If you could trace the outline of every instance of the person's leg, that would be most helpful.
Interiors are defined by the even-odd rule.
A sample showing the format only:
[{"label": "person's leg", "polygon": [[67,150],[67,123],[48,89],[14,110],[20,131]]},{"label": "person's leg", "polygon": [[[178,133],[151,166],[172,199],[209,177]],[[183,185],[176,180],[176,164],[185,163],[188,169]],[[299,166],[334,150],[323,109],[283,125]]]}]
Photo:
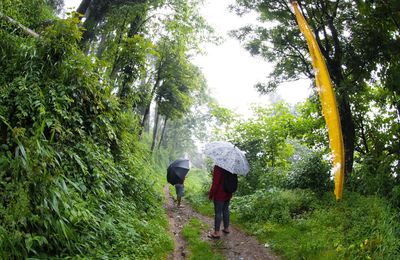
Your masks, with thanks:
[{"label": "person's leg", "polygon": [[223,201],[223,206],[222,210],[223,216],[224,229],[222,230],[226,233],[229,233],[230,215],[229,206],[230,202],[229,200],[224,202]]},{"label": "person's leg", "polygon": [[180,202],[179,199],[179,189],[178,185],[174,185],[176,194],[177,201],[177,205],[178,207]]},{"label": "person's leg", "polygon": [[177,199],[177,207],[181,207],[181,202],[182,198],[184,195],[184,186],[181,184],[176,184],[175,187]]},{"label": "person's leg", "polygon": [[215,201],[214,199],[214,211],[215,215],[214,224],[214,231],[213,235],[215,236],[219,236],[220,235],[219,232],[222,219],[222,214],[223,206],[224,202],[220,201]]}]

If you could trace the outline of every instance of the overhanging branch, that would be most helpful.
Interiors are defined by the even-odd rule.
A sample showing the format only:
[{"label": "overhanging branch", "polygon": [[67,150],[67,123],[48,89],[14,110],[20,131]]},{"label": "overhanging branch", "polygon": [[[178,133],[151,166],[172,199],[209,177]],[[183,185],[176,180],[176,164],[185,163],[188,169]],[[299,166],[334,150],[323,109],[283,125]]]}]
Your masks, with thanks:
[{"label": "overhanging branch", "polygon": [[35,38],[39,38],[41,36],[38,34],[34,31],[28,28],[17,21],[8,16],[4,15],[1,11],[0,14],[0,19],[3,19],[12,24],[20,29],[26,34]]}]

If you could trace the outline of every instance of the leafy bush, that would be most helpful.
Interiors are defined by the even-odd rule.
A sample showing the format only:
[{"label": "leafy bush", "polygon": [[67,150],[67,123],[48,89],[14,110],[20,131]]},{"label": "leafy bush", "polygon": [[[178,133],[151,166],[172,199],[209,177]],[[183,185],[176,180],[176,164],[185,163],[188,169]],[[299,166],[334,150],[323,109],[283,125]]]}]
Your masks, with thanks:
[{"label": "leafy bush", "polygon": [[239,176],[239,183],[238,188],[237,195],[247,195],[252,193],[257,190],[264,190],[274,188],[285,188],[287,181],[287,173],[285,169],[279,168],[268,168],[258,165],[258,162],[252,164],[251,172],[245,177]]},{"label": "leafy bush", "polygon": [[396,185],[392,190],[391,195],[390,202],[391,200],[392,205],[398,209],[400,209],[400,185]]},{"label": "leafy bush", "polygon": [[332,181],[330,178],[329,169],[329,165],[322,159],[322,155],[318,153],[310,153],[300,160],[294,163],[293,162],[292,170],[288,176],[288,187],[293,188],[310,189],[321,194],[326,191],[332,187]]},{"label": "leafy bush", "polygon": [[[345,193],[343,202],[333,204],[327,207],[323,207],[313,213],[307,222],[311,225],[317,225],[321,228],[326,226],[336,234],[328,240],[332,241],[336,251],[340,258],[359,259],[397,259],[399,256],[399,249],[400,243],[398,229],[399,226],[397,213],[393,211],[385,200],[374,196],[363,197],[357,193]],[[331,235],[327,232],[326,236]],[[335,240],[331,239],[336,236]],[[326,246],[333,246],[331,244]]]},{"label": "leafy bush", "polygon": [[[355,164],[354,170],[352,174],[348,176],[347,181],[348,185],[352,190],[357,191],[365,195],[375,195],[375,194],[383,196],[388,197],[392,196],[392,191],[396,192],[395,185],[397,182],[390,165],[391,161],[390,156],[382,155],[378,157],[368,156],[364,156],[363,161],[360,163]],[[394,193],[393,196],[397,196]]]},{"label": "leafy bush", "polygon": [[246,222],[251,221],[259,223],[260,222],[289,223],[294,219],[299,217],[315,207],[314,203],[315,197],[314,193],[306,190],[276,190],[272,189],[268,191],[257,191],[253,194],[239,197],[234,197],[232,200],[232,211],[240,221]]},{"label": "leafy bush", "polygon": [[147,152],[141,148],[138,139],[139,120],[132,112],[121,112],[119,100],[112,94],[102,69],[91,57],[87,57],[78,49],[77,42],[81,34],[77,18],[56,21],[44,31],[39,39],[25,39],[0,29],[0,87],[0,259],[25,258],[60,258],[64,257],[81,258],[162,258],[173,246],[167,230],[167,224],[161,204],[161,196],[156,193],[152,180],[155,174]]}]

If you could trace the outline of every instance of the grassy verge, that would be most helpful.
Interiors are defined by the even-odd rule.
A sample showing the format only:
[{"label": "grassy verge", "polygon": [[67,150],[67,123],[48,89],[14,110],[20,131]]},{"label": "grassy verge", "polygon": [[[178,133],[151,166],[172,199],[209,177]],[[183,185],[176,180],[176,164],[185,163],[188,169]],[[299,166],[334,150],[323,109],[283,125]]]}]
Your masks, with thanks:
[{"label": "grassy verge", "polygon": [[255,235],[261,240],[271,245],[271,247],[285,258],[290,259],[399,259],[399,235],[397,215],[391,210],[386,201],[374,196],[367,197],[354,193],[348,193],[342,202],[336,203],[329,193],[325,198],[314,197],[312,193],[302,190],[283,190],[272,192],[259,192],[245,197],[239,198],[233,206],[234,212],[237,216],[239,221],[244,224],[246,230]]},{"label": "grassy verge", "polygon": [[[155,229],[158,225],[157,233],[164,238],[163,244],[159,244],[159,242],[155,241],[154,242],[148,241],[148,245],[156,249],[158,255],[154,254],[150,259],[166,259],[167,256],[172,253],[175,247],[174,244],[174,240],[173,236],[169,233],[169,227],[168,218],[165,210],[162,206],[166,203],[166,199],[164,195],[164,187],[167,183],[166,178],[166,170],[167,166],[165,164],[166,160],[157,155],[153,155],[150,161],[148,166],[152,173],[146,176],[148,182],[150,182],[150,185],[155,192],[158,204],[156,206],[158,214],[153,219],[149,220],[149,223],[156,223]],[[153,232],[152,227],[148,228],[148,232]]]},{"label": "grassy verge", "polygon": [[[245,196],[234,196],[232,200],[231,213],[232,223],[243,228],[247,233],[257,236],[259,240],[270,245],[273,250],[288,259],[400,259],[400,233],[398,221],[398,213],[391,209],[388,202],[375,196],[362,196],[356,193],[346,193],[343,202],[336,203],[330,192],[322,198],[307,190],[276,190],[274,191],[258,191],[251,195]],[[193,207],[204,215],[213,216],[213,205],[207,200],[207,193],[210,183],[210,177],[206,172],[198,170],[191,172],[186,184],[187,194],[186,198]]]},{"label": "grassy verge", "polygon": [[188,248],[190,252],[189,259],[196,260],[222,260],[224,259],[222,255],[218,254],[217,248],[212,248],[210,244],[202,240],[200,236],[202,232],[207,228],[199,219],[192,218],[187,225],[184,226],[183,231],[183,235],[186,240],[188,244]]},{"label": "grassy verge", "polygon": [[204,215],[211,216],[213,215],[213,207],[212,203],[208,199],[208,191],[210,187],[211,183],[211,176],[207,171],[198,169],[191,169],[185,181],[185,187],[186,193],[185,198],[191,205],[194,209]]}]

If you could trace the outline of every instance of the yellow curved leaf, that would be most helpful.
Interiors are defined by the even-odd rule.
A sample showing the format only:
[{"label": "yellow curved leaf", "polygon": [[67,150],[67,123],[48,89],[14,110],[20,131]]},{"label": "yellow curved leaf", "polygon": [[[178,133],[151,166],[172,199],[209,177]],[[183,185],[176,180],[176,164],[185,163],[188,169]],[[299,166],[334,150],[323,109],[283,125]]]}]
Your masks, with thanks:
[{"label": "yellow curved leaf", "polygon": [[306,39],[311,57],[316,80],[316,84],[322,107],[322,111],[327,125],[330,145],[332,153],[333,167],[333,172],[335,180],[335,195],[337,200],[342,199],[344,175],[344,150],[342,133],[339,114],[334,93],[331,82],[330,76],[324,59],[312,32],[302,14],[296,1],[291,1],[292,5],[294,9],[297,21],[301,31],[304,35]]}]

